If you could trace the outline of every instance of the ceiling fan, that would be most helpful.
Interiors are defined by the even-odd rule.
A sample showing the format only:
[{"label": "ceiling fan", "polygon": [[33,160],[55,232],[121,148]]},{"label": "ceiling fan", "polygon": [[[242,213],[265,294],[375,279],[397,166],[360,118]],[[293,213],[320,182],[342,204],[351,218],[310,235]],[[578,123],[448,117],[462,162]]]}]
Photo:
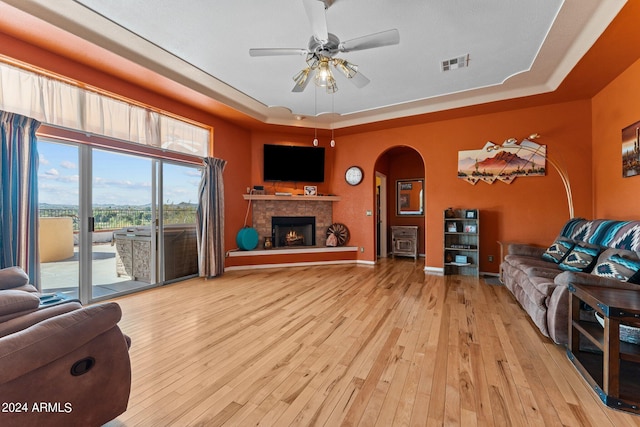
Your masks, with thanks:
[{"label": "ceiling fan", "polygon": [[337,36],[328,32],[325,11],[335,0],[302,0],[311,25],[313,35],[310,39],[307,49],[295,48],[253,48],[248,51],[251,57],[263,56],[306,55],[307,66],[293,77],[295,83],[292,92],[303,92],[310,81],[309,77],[312,71],[315,72],[314,78],[316,85],[326,88],[328,93],[335,93],[338,88],[330,67],[331,66],[339,70],[358,88],[364,87],[371,81],[358,71],[358,66],[343,59],[334,57],[339,53],[356,51],[397,44],[399,43],[399,33],[397,29],[393,29],[367,35],[346,41],[341,42]]}]

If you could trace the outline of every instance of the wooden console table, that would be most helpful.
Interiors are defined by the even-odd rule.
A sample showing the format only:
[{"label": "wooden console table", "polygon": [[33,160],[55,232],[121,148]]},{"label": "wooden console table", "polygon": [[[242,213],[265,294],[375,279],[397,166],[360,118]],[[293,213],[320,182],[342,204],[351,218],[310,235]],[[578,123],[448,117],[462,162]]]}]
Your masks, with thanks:
[{"label": "wooden console table", "polygon": [[[569,321],[569,335],[567,355],[576,368],[598,395],[605,405],[620,410],[640,414],[640,345],[620,341],[620,323],[640,326],[640,296],[639,291],[576,285],[569,285],[571,317]],[[600,324],[586,321],[580,319],[580,301],[587,304],[604,317],[604,329]],[[602,352],[580,348],[581,335]]]}]

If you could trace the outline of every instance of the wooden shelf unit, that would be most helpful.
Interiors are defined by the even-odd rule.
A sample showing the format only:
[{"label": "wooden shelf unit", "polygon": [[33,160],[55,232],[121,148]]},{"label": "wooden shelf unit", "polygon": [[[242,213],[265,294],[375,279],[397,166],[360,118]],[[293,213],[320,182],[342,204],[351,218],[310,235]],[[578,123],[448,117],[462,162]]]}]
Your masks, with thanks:
[{"label": "wooden shelf unit", "polygon": [[[567,355],[578,371],[597,394],[605,405],[623,411],[640,414],[640,350],[640,345],[626,342],[620,340],[620,322],[640,327],[640,296],[637,291],[632,290],[583,286],[570,284],[568,288],[570,292],[570,304],[571,316],[569,320],[569,336],[567,350]],[[597,323],[585,321],[580,318],[580,302],[587,304],[604,317],[604,327]],[[597,350],[591,350],[585,345],[583,340],[587,340]]]},{"label": "wooden shelf unit", "polygon": [[[444,211],[443,219],[444,233],[443,262],[445,275],[454,275],[454,274],[479,276],[479,236],[480,230],[479,209],[448,209]],[[465,257],[466,262],[461,262],[456,260],[457,255],[459,257]]]}]

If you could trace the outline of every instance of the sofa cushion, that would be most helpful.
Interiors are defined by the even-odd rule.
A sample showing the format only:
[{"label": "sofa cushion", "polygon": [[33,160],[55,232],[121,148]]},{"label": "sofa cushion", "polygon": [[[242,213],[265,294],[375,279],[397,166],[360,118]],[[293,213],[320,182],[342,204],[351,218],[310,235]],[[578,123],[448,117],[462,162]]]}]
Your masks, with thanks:
[{"label": "sofa cushion", "polygon": [[522,290],[527,296],[530,301],[531,302],[540,307],[546,307],[546,301],[556,287],[553,279],[546,278],[546,277],[535,276],[533,277],[527,277],[525,280],[523,277],[519,277],[519,282],[522,286]]},{"label": "sofa cushion", "polygon": [[0,269],[0,289],[10,289],[22,286],[28,284],[29,278],[22,268],[16,266]]},{"label": "sofa cushion", "polygon": [[32,293],[14,290],[5,290],[0,292],[0,317],[28,311],[37,310],[41,301],[38,296]]},{"label": "sofa cushion", "polygon": [[580,244],[573,247],[569,253],[565,257],[559,265],[559,268],[566,271],[577,271],[590,272],[597,259],[601,249],[598,247],[589,246]]},{"label": "sofa cushion", "polygon": [[616,279],[622,281],[626,281],[637,284],[640,284],[640,260],[634,260],[626,258],[618,254],[614,254],[598,264],[591,273],[599,276]]},{"label": "sofa cushion", "polygon": [[549,261],[559,264],[566,256],[575,245],[575,243],[568,239],[560,237],[561,238],[556,239],[552,245],[542,254],[542,258]]}]

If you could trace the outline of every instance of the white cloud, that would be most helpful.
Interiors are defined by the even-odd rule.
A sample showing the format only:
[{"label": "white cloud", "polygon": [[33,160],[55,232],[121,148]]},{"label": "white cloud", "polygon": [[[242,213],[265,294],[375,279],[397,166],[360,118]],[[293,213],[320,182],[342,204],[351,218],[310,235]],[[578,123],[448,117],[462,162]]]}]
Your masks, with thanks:
[{"label": "white cloud", "polygon": [[61,167],[65,169],[77,169],[77,165],[74,163],[70,161],[62,161],[60,164]]},{"label": "white cloud", "polygon": [[39,154],[39,164],[42,165],[47,165],[49,164],[49,160],[47,159],[46,158],[43,154]]},{"label": "white cloud", "polygon": [[59,173],[57,169],[53,168],[52,168],[45,172],[45,175],[54,176],[59,176]]}]

